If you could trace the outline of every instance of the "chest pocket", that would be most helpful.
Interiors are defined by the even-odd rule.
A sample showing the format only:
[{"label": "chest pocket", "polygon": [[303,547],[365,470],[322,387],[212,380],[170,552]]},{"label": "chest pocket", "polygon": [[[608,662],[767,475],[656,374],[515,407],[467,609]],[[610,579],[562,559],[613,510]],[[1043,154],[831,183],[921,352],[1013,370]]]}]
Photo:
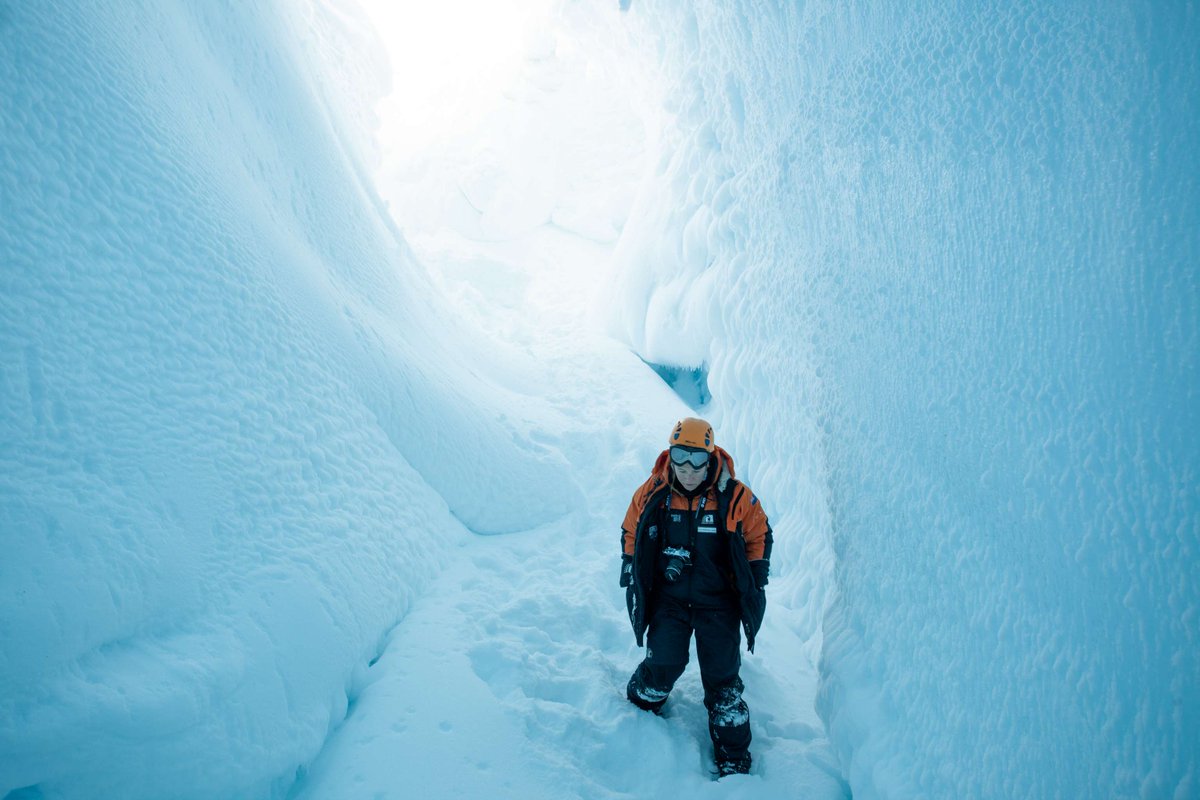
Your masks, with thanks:
[{"label": "chest pocket", "polygon": [[666,514],[666,546],[673,547],[687,547],[689,543],[689,535],[687,521],[682,512],[672,510]]}]

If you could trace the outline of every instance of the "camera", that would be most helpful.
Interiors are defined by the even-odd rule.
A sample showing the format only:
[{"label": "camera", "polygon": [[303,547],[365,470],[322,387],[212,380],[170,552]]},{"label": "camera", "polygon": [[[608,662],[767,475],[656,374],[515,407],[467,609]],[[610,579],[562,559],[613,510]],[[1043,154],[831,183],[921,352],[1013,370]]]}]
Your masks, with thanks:
[{"label": "camera", "polygon": [[667,558],[664,574],[667,580],[672,583],[677,581],[686,569],[692,566],[691,554],[688,549],[681,547],[667,547],[662,551]]}]

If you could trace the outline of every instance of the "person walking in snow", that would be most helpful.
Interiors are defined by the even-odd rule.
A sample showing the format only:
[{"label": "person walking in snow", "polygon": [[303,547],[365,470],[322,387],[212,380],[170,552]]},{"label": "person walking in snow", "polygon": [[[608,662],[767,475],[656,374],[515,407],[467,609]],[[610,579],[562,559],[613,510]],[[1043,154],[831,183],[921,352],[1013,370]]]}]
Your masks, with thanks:
[{"label": "person walking in snow", "polygon": [[749,711],[742,697],[743,683],[739,676],[741,629],[745,632],[750,653],[763,619],[773,536],[767,517],[751,489],[735,478],[732,457],[715,444],[711,425],[702,419],[686,418],[676,424],[648,479],[636,490],[622,525],[622,560],[620,585],[625,588],[628,612],[639,647],[645,638],[646,655],[626,685],[628,700],[640,708],[659,714],[671,690],[688,663],[690,640],[694,634],[718,776],[748,772],[751,765]]}]

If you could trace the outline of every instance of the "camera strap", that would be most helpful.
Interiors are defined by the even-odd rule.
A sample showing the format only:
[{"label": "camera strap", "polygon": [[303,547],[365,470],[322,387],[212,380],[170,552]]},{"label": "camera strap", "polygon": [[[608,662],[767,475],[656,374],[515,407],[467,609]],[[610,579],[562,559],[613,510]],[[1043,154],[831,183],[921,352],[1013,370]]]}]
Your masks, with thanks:
[{"label": "camera strap", "polygon": [[[687,517],[682,517],[687,523],[687,549],[691,552],[695,552],[697,531],[698,526],[707,503],[708,498],[707,493],[701,496],[694,512],[690,514],[691,519],[687,522]],[[668,491],[663,507],[666,514],[665,529],[670,529],[670,515],[675,512],[672,507],[673,492]],[[663,536],[663,546],[671,546],[668,540],[670,536]]]},{"label": "camera strap", "polygon": [[698,526],[708,499],[707,494],[700,497],[698,504],[689,529],[689,551],[695,552],[697,531]]},{"label": "camera strap", "polygon": [[[708,495],[706,493],[700,496],[695,511],[690,514],[691,518],[687,526],[687,549],[691,552],[695,552],[696,544],[697,530],[708,500]],[[672,508],[673,492],[668,491],[665,499],[663,508],[665,512],[666,518],[663,529],[667,531],[670,527],[670,515],[675,512]],[[664,535],[662,547],[670,546],[668,540],[670,536]],[[718,522],[718,530],[723,530],[724,524],[723,519]],[[721,504],[719,496],[718,501],[718,508]]]}]

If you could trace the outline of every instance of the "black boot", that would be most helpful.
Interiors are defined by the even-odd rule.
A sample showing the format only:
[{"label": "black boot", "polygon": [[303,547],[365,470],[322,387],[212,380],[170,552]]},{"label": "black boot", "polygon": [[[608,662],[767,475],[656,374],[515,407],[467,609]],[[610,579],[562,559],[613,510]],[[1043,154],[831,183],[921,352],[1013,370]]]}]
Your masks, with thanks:
[{"label": "black boot", "polygon": [[722,778],[734,774],[748,774],[750,770],[752,760],[750,755],[747,754],[743,756],[735,758],[718,758],[716,763],[718,776]]}]

